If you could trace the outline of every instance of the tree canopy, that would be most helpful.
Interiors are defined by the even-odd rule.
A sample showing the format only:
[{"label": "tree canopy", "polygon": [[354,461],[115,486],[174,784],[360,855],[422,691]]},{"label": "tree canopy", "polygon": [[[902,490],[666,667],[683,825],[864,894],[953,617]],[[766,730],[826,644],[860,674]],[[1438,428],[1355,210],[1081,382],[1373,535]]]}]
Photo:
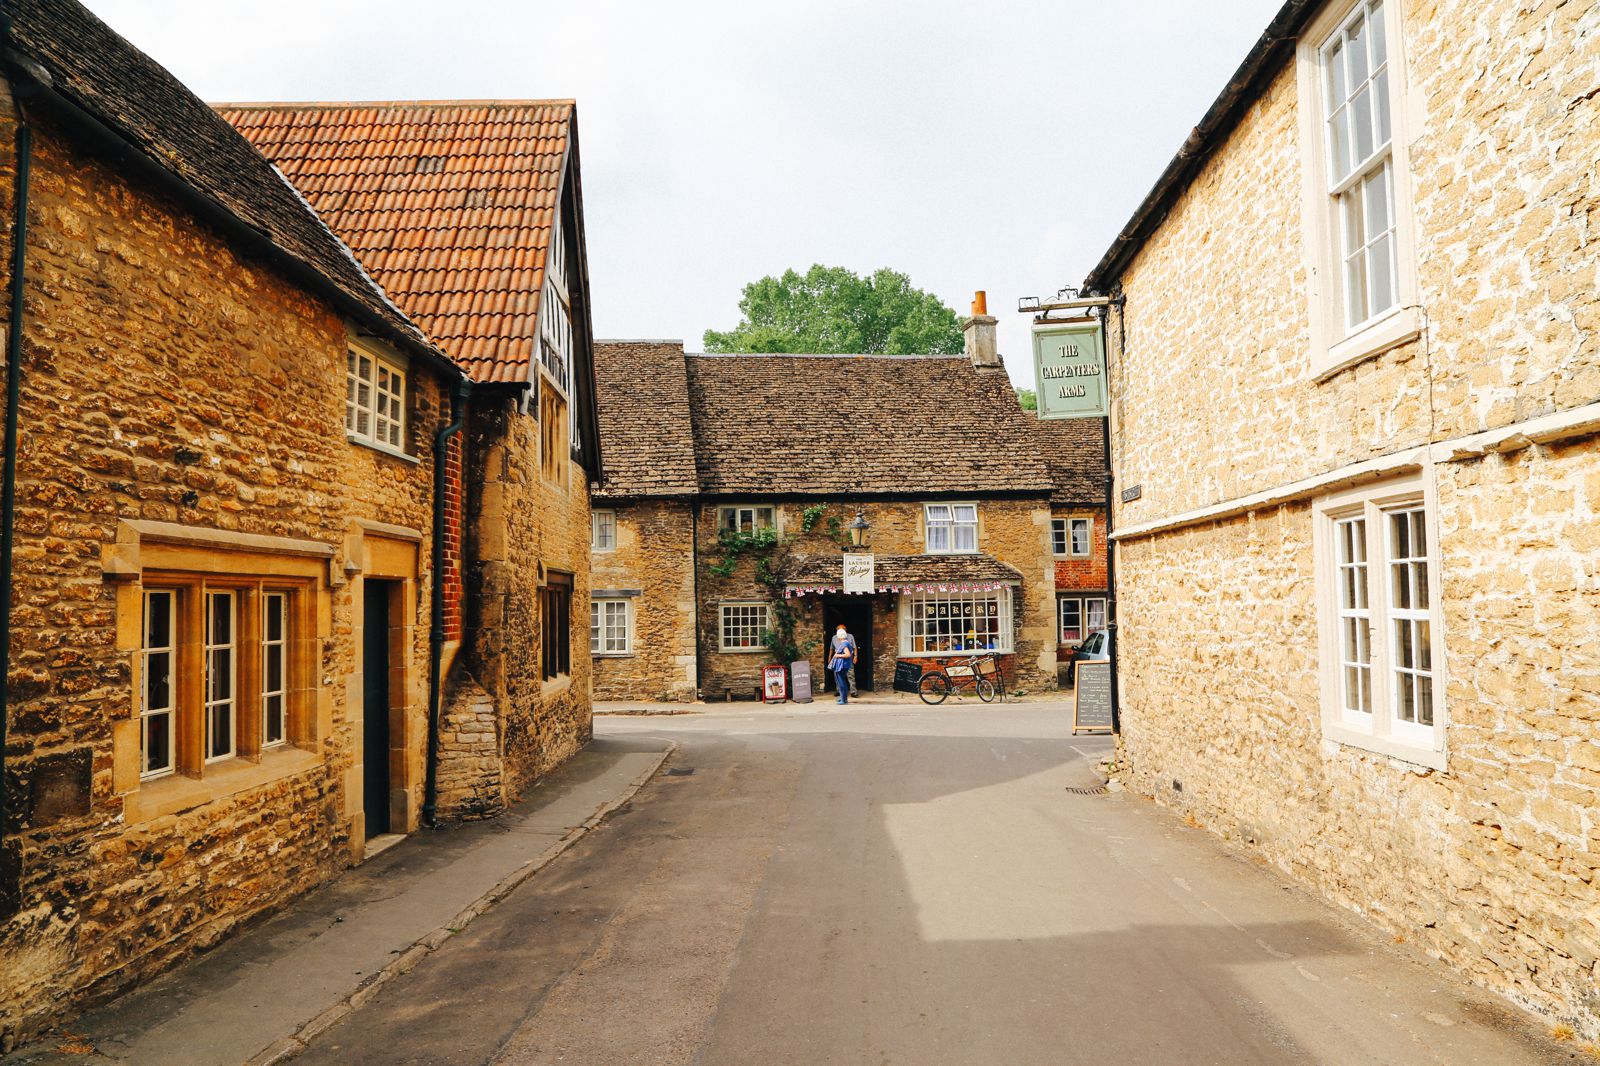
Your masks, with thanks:
[{"label": "tree canopy", "polygon": [[1025,411],[1037,412],[1037,398],[1034,390],[1019,387],[1015,389],[1016,394],[1021,408]]},{"label": "tree canopy", "polygon": [[803,275],[790,268],[779,277],[766,276],[745,286],[739,307],[743,318],[729,331],[706,330],[703,339],[705,350],[712,353],[749,352],[819,354],[954,354],[963,351],[963,337],[955,312],[932,294],[913,287],[905,274],[883,268],[864,278],[845,268],[814,265]]}]

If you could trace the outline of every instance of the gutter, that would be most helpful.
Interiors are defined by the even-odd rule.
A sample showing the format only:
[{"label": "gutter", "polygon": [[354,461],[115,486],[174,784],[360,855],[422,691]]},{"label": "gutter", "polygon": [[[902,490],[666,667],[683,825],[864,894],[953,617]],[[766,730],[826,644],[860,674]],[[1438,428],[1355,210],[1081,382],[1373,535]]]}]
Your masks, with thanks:
[{"label": "gutter", "polygon": [[459,434],[464,424],[467,402],[472,390],[472,381],[463,377],[457,381],[451,400],[451,421],[437,430],[434,441],[434,471],[432,533],[432,593],[430,607],[428,722],[424,801],[422,809],[423,822],[430,827],[437,827],[437,766],[442,695],[441,666],[445,636],[444,623],[445,493],[447,486],[447,454],[451,439]]},{"label": "gutter", "polygon": [[[6,384],[3,469],[0,473],[0,589],[0,703],[0,874],[8,867],[5,855],[5,833],[10,817],[5,761],[10,697],[9,683],[16,492],[16,455],[19,433],[22,338],[29,191],[31,180],[31,153],[32,129],[19,104],[15,144],[16,165],[9,287],[9,316],[6,339]],[[0,880],[0,915],[15,909],[7,905],[8,887]],[[12,903],[20,906],[20,875]],[[9,36],[9,19],[1,32]]]},{"label": "gutter", "polygon": [[1234,128],[1249,102],[1275,73],[1283,60],[1292,56],[1299,36],[1321,5],[1322,0],[1287,0],[1197,125],[1191,131],[1180,148],[1112,244],[1085,279],[1082,288],[1086,292],[1107,292],[1216,148]]}]

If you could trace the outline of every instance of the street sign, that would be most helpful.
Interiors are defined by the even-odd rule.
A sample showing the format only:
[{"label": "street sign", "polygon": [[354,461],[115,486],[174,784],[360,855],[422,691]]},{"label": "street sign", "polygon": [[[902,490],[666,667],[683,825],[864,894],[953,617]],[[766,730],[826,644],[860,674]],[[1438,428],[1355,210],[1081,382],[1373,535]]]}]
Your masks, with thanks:
[{"label": "street sign", "polygon": [[875,558],[872,554],[846,553],[843,557],[843,587],[845,593],[873,594],[875,582]]},{"label": "street sign", "polygon": [[1102,323],[1097,319],[1077,319],[1069,321],[1037,324],[1032,328],[1038,418],[1049,419],[1105,417],[1107,413],[1105,360]]},{"label": "street sign", "polygon": [[1074,714],[1072,732],[1113,732],[1111,707],[1111,664],[1107,661],[1080,661],[1074,665]]}]

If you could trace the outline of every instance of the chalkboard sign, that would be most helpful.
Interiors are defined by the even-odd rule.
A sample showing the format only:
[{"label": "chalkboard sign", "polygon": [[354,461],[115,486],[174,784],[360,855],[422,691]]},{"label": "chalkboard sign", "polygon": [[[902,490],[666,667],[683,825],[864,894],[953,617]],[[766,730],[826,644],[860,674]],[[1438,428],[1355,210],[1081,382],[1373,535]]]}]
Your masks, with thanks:
[{"label": "chalkboard sign", "polygon": [[1086,732],[1112,732],[1110,663],[1106,661],[1080,661],[1075,666],[1073,733]]},{"label": "chalkboard sign", "polygon": [[798,660],[790,664],[791,673],[793,680],[793,701],[799,703],[810,703],[813,698],[811,667],[810,661]]},{"label": "chalkboard sign", "polygon": [[788,698],[786,669],[781,664],[766,665],[763,669],[763,691],[762,696],[763,702],[784,702]]},{"label": "chalkboard sign", "polygon": [[922,665],[915,661],[899,660],[896,664],[893,685],[893,690],[907,692],[917,692],[922,673]]}]

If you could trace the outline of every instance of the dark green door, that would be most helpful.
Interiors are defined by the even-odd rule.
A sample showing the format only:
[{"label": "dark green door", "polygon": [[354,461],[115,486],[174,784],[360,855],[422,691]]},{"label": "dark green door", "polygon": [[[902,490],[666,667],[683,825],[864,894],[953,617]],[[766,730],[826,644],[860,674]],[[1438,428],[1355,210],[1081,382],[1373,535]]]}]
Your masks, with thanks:
[{"label": "dark green door", "polygon": [[367,839],[389,831],[390,677],[390,606],[394,582],[365,579],[363,670],[364,806]]}]

